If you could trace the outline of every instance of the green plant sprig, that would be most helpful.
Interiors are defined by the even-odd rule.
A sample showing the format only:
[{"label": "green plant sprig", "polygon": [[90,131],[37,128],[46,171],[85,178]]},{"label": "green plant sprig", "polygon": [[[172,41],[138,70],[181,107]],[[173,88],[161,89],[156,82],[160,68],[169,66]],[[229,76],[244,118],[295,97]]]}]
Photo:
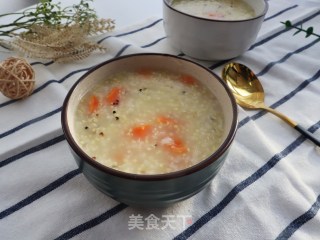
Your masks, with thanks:
[{"label": "green plant sprig", "polygon": [[311,36],[315,36],[319,38],[320,38],[320,35],[315,33],[314,34],[314,29],[313,27],[309,27],[306,29],[305,30],[301,24],[300,27],[295,26],[291,23],[292,22],[288,20],[285,22],[280,22],[285,25],[285,27],[289,29],[292,28],[298,30],[292,35],[295,35],[301,32],[303,32],[307,35],[304,36],[307,38]]},{"label": "green plant sprig", "polygon": [[80,3],[75,5],[64,8],[61,8],[60,3],[53,3],[52,0],[39,0],[39,2],[35,8],[29,8],[22,12],[10,13],[0,15],[0,18],[6,16],[15,15],[20,16],[12,22],[4,25],[0,25],[0,37],[5,36],[12,37],[17,35],[21,30],[28,31],[30,30],[32,25],[36,24],[41,25],[41,24],[55,26],[60,26],[62,23],[64,26],[68,26],[74,23],[83,24],[88,21],[90,22],[97,19],[97,16],[94,10],[90,7],[89,2],[92,2],[94,0],[80,0]]}]

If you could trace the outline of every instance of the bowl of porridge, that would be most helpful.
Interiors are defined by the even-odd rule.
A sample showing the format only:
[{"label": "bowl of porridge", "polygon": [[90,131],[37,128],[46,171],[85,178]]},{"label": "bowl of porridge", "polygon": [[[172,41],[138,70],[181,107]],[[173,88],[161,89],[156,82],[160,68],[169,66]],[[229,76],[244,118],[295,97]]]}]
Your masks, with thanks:
[{"label": "bowl of porridge", "polygon": [[76,162],[85,176],[96,188],[116,200],[132,206],[147,207],[156,207],[165,206],[189,198],[208,185],[218,172],[225,160],[235,135],[237,126],[237,106],[232,94],[222,80],[208,69],[191,61],[172,55],[151,53],[129,55],[107,61],[91,69],[77,81],[68,93],[64,101],[61,120],[64,133]]},{"label": "bowl of porridge", "polygon": [[267,11],[268,9],[268,3],[264,0],[163,0],[163,12],[164,28],[170,44],[179,51],[191,57],[202,60],[224,60],[233,58],[239,56],[249,49],[256,39]]}]

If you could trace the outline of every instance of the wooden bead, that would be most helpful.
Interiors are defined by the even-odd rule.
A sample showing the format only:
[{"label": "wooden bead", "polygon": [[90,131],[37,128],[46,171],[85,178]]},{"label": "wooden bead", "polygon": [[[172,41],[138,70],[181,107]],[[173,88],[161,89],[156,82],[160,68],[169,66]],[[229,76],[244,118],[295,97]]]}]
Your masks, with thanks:
[{"label": "wooden bead", "polygon": [[11,57],[1,62],[0,63],[0,91],[7,97],[13,99],[21,99],[31,95],[34,89],[35,81],[35,75],[34,71],[32,67],[25,59],[16,57]]}]

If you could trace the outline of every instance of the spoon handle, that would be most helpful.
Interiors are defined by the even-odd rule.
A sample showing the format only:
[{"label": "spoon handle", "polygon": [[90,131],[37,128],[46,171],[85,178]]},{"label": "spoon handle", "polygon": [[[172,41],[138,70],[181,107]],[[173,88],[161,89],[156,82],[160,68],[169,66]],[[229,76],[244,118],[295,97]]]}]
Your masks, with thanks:
[{"label": "spoon handle", "polygon": [[262,108],[277,116],[283,120],[298,131],[303,135],[314,143],[318,146],[320,146],[320,140],[316,138],[313,134],[294,121],[289,118],[283,114],[273,109],[268,107],[266,107]]}]

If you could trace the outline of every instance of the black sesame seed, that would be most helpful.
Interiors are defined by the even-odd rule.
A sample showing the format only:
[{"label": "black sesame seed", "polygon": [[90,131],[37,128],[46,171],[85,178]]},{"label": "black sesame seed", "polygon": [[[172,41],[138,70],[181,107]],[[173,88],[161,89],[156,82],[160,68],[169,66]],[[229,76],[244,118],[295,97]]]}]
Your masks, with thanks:
[{"label": "black sesame seed", "polygon": [[115,100],[112,104],[115,106],[119,104],[119,100],[117,100],[119,99]]},{"label": "black sesame seed", "polygon": [[147,90],[147,88],[140,88],[139,91],[141,92]]},{"label": "black sesame seed", "polygon": [[121,119],[119,117],[115,117],[116,121],[117,120]]},{"label": "black sesame seed", "polygon": [[115,114],[116,114],[116,111],[114,109],[112,113]]},{"label": "black sesame seed", "polygon": [[89,127],[87,126],[85,126],[86,131]]},{"label": "black sesame seed", "polygon": [[102,132],[99,133],[100,136],[104,136],[104,133]]}]

